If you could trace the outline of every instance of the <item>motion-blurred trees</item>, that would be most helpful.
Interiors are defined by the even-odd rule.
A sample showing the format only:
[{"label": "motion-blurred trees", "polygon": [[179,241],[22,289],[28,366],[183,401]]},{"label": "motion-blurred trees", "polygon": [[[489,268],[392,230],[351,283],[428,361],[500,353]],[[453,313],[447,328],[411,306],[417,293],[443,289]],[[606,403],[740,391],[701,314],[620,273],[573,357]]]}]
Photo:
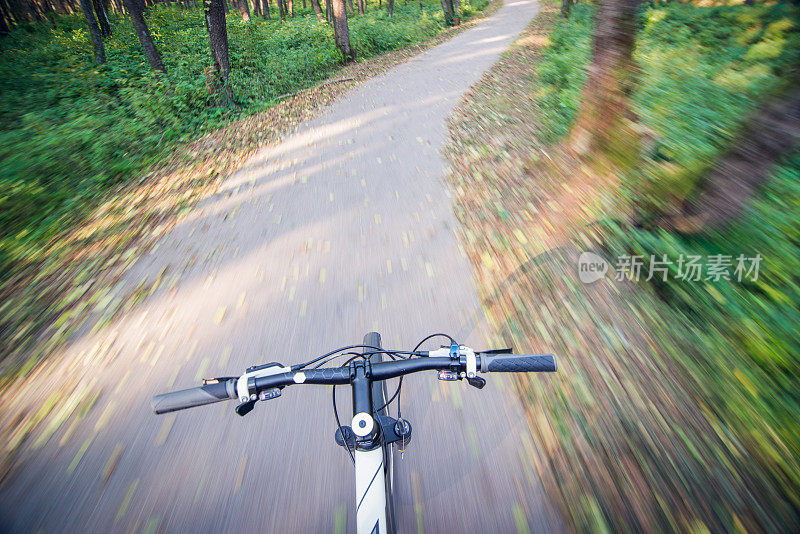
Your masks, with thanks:
[{"label": "motion-blurred trees", "polygon": [[162,72],[166,72],[161,56],[154,43],[149,29],[143,15],[143,0],[123,0],[124,4],[130,15],[135,31],[145,53],[145,55],[151,68]]},{"label": "motion-blurred trees", "polygon": [[593,45],[593,55],[588,70],[588,80],[582,92],[581,105],[570,135],[570,145],[579,153],[603,153],[619,163],[638,152],[638,144],[631,124],[632,112],[629,106],[628,97],[632,91],[635,79],[635,65],[632,57],[635,44],[639,0],[601,0],[596,17]]},{"label": "motion-blurred trees", "polygon": [[570,14],[572,6],[575,2],[572,0],[562,0],[561,3],[561,13],[563,17],[568,18]]},{"label": "motion-blurred trees", "polygon": [[95,60],[98,64],[102,64],[106,62],[105,49],[100,28],[95,17],[93,6],[90,0],[80,0],[81,7],[84,13],[89,29],[94,49],[94,54]]},{"label": "motion-blurred trees", "polygon": [[110,37],[112,34],[106,6],[103,0],[92,0],[93,5],[97,18],[101,32],[103,38]]}]

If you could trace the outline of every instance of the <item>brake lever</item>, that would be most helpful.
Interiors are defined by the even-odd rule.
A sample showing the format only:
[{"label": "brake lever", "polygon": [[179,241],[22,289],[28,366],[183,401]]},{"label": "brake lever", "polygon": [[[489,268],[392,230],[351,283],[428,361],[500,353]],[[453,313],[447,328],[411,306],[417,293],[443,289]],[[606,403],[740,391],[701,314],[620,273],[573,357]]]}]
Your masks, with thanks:
[{"label": "brake lever", "polygon": [[489,355],[494,354],[510,354],[514,351],[513,350],[512,348],[504,348],[500,349],[493,349],[481,351],[476,351],[476,354],[485,354]]},{"label": "brake lever", "polygon": [[256,401],[260,400],[261,401],[270,400],[281,396],[281,390],[284,387],[276,387],[270,389],[264,390],[260,392],[257,399],[250,400],[237,405],[235,410],[238,415],[243,416],[253,410]]},{"label": "brake lever", "polygon": [[470,378],[468,376],[466,379],[469,384],[474,387],[478,389],[482,389],[486,384],[486,380],[481,377],[475,377]]},{"label": "brake lever", "polygon": [[236,406],[235,411],[238,415],[243,417],[253,410],[256,400],[251,400],[242,403]]}]

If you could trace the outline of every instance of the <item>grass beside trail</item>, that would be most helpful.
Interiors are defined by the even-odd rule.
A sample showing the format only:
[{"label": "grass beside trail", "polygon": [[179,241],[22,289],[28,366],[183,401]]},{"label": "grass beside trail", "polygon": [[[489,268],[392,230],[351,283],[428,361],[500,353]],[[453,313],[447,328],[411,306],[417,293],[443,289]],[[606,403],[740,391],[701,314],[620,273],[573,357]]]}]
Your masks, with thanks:
[{"label": "grass beside trail", "polygon": [[[633,102],[637,112],[659,140],[652,157],[673,171],[662,181],[642,173],[611,180],[560,152],[555,144],[565,135],[576,112],[591,46],[591,7],[578,4],[569,22],[560,19],[555,5],[546,1],[540,16],[464,103],[452,126],[451,158],[458,213],[488,313],[499,333],[523,352],[555,352],[559,358],[559,375],[520,378],[519,385],[539,447],[534,457],[549,495],[558,503],[569,525],[581,531],[792,531],[800,520],[800,398],[796,390],[799,372],[800,274],[796,250],[800,237],[800,153],[780,161],[744,215],[730,227],[692,237],[627,226],[608,207],[621,204],[653,211],[687,195],[707,167],[733,141],[744,118],[784,83],[800,52],[796,9],[786,4],[708,7],[671,3],[643,9],[636,57],[642,69]],[[673,264],[667,281],[616,281],[610,276],[588,286],[576,279],[577,254],[592,249],[614,258],[623,253],[651,256],[763,255],[758,281],[679,281]]]}]

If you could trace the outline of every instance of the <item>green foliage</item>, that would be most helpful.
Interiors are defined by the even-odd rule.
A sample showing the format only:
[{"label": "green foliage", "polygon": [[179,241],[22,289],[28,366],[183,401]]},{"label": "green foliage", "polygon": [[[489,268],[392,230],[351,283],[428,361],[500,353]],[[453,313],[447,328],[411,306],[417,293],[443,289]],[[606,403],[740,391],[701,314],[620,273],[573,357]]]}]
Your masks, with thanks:
[{"label": "green foliage", "polygon": [[[663,139],[659,155],[683,167],[691,167],[715,157],[720,149],[735,135],[742,120],[784,76],[800,62],[800,33],[797,26],[797,9],[787,4],[699,8],[689,4],[669,3],[643,11],[635,58],[640,68],[639,87],[634,96],[634,106],[642,121]],[[543,114],[543,139],[550,142],[558,140],[566,134],[576,114],[585,77],[585,68],[590,59],[593,7],[579,3],[573,9],[571,18],[557,23],[538,69],[542,87],[536,97]]]},{"label": "green foliage", "polygon": [[[240,117],[270,107],[279,96],[305,88],[329,76],[343,61],[334,43],[332,27],[317,20],[309,9],[286,21],[255,18],[248,24],[232,12],[228,17],[232,87],[238,107],[221,107],[218,96],[210,92],[205,71],[212,65],[201,11],[162,6],[148,11],[147,20],[168,71],[166,76],[151,72],[128,17],[112,17],[113,37],[106,40],[108,64],[95,66],[89,36],[80,16],[57,18],[58,30],[45,25],[21,27],[0,41],[0,207],[0,280],[6,277],[12,264],[40,255],[45,242],[81,219],[112,187],[134,177],[178,145]],[[351,40],[359,58],[365,58],[433,37],[444,25],[430,14],[442,11],[437,1],[425,0],[422,14],[418,3],[396,4],[393,19],[375,7],[362,16],[350,15]]]},{"label": "green foliage", "polygon": [[[654,277],[648,284],[661,297],[651,304],[671,337],[662,343],[683,382],[698,393],[697,404],[755,458],[770,487],[783,488],[796,497],[800,481],[800,427],[796,415],[800,410],[797,377],[800,373],[800,254],[800,153],[796,153],[775,167],[770,179],[743,217],[726,228],[696,236],[681,236],[662,229],[648,230],[610,222],[599,227],[612,258],[625,253],[660,258],[666,254],[672,262],[682,256],[730,255],[735,268],[737,255],[762,256],[758,280],[685,281],[677,279],[678,263],[673,263],[667,282]],[[785,84],[800,61],[800,37],[797,7],[784,3],[749,6],[696,7],[690,4],[668,3],[644,10],[635,56],[640,69],[633,105],[642,122],[655,132],[659,141],[652,161],[626,177],[621,194],[644,215],[658,213],[691,194],[704,173],[735,139],[748,115]],[[572,20],[559,22],[537,72],[544,88],[535,96],[543,111],[544,138],[554,142],[567,134],[579,103],[584,69],[590,59],[588,9],[577,5]],[[784,506],[800,507],[798,498]]]},{"label": "green foliage", "polygon": [[535,96],[542,113],[542,124],[541,139],[546,142],[552,142],[564,136],[577,113],[580,102],[580,93],[586,77],[585,66],[590,59],[592,42],[591,37],[594,8],[587,3],[573,6],[569,20],[559,19],[550,36],[550,43],[545,50],[537,71],[541,82]]},{"label": "green foliage", "polygon": [[[704,397],[721,419],[747,443],[753,444],[770,472],[778,473],[795,487],[800,487],[800,468],[795,460],[800,456],[800,427],[796,415],[800,410],[800,397],[796,383],[800,370],[800,337],[796,334],[800,320],[800,256],[797,252],[800,241],[800,155],[799,151],[775,168],[771,178],[740,221],[720,231],[710,231],[701,237],[684,237],[662,230],[651,231],[610,224],[606,228],[613,254],[623,253],[661,257],[664,253],[674,262],[678,257],[722,255],[732,256],[731,280],[689,282],[677,280],[678,264],[672,264],[666,281],[656,278],[651,280],[674,322],[676,344],[693,351],[676,355],[676,361],[686,368],[688,376],[702,388]],[[756,281],[732,275],[739,254],[749,257],[762,257]]]},{"label": "green foliage", "polygon": [[359,57],[369,56],[382,53],[428,39],[437,34],[442,28],[442,24],[432,17],[430,11],[424,11],[420,15],[418,4],[414,10],[403,9],[399,11],[396,6],[393,18],[389,17],[386,12],[382,11],[373,17],[355,17],[351,23],[351,41]]}]

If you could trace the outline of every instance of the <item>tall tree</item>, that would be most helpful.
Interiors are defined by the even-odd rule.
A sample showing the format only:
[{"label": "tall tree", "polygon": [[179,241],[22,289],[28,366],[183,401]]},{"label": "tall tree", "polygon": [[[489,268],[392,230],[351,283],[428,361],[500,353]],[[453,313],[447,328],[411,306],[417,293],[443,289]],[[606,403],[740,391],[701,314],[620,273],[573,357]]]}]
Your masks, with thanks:
[{"label": "tall tree", "polygon": [[358,10],[359,14],[363,15],[365,12],[365,0],[357,0]]},{"label": "tall tree", "polygon": [[92,0],[94,10],[96,14],[102,37],[110,37],[112,33],[105,4],[102,0]]},{"label": "tall tree", "polygon": [[452,26],[458,24],[458,20],[455,6],[453,0],[440,0],[441,2],[446,24],[448,26]]},{"label": "tall tree", "polygon": [[293,0],[286,0],[287,4],[286,10],[288,14],[289,14],[291,18],[294,18],[294,9]]},{"label": "tall tree", "polygon": [[227,33],[224,0],[203,0],[204,11],[206,28],[209,36],[210,50],[216,72],[220,77],[223,84],[224,92],[230,104],[233,100],[233,95],[229,81],[230,68],[229,53],[229,45]]},{"label": "tall tree", "polygon": [[252,11],[254,16],[262,16],[261,5],[261,1],[259,0],[252,0]]},{"label": "tall tree", "polygon": [[561,0],[561,13],[563,17],[568,18],[569,18],[572,6],[574,2],[573,0]]},{"label": "tall tree", "polygon": [[332,1],[333,0],[325,0],[326,16],[326,21],[331,22],[333,18]]},{"label": "tall tree", "polygon": [[249,22],[251,19],[248,5],[247,0],[233,0],[241,16],[244,21]]},{"label": "tall tree", "polygon": [[314,11],[318,20],[322,21],[324,17],[320,3],[320,0],[311,0],[311,3]]},{"label": "tall tree", "polygon": [[347,12],[345,4],[345,0],[328,0],[332,5],[333,26],[335,43],[344,56],[345,62],[349,62],[355,59],[355,55],[350,42],[349,30],[347,16]]},{"label": "tall tree", "polygon": [[26,4],[32,20],[36,22],[41,22],[44,18],[41,13],[38,6],[31,0],[25,0]]},{"label": "tall tree", "polygon": [[100,29],[96,21],[91,0],[80,0],[81,7],[84,13],[89,29],[94,48],[94,53],[95,61],[99,64],[104,64],[106,61],[105,50]]},{"label": "tall tree", "polygon": [[570,136],[570,145],[580,153],[593,152],[604,152],[610,155],[639,152],[633,129],[629,127],[632,116],[627,96],[632,91],[635,79],[633,52],[635,44],[639,0],[601,0],[596,17],[592,60],[588,70],[588,80],[583,90],[581,106]]},{"label": "tall tree", "polygon": [[271,19],[270,7],[269,0],[259,0],[262,4],[262,10],[263,16],[267,19]]},{"label": "tall tree", "polygon": [[151,33],[147,25],[143,15],[143,10],[144,6],[142,0],[123,0],[125,9],[127,10],[132,20],[135,32],[141,44],[151,69],[163,72],[166,72],[161,56],[153,41]]},{"label": "tall tree", "polygon": [[394,5],[394,0],[387,0],[387,12],[390,17],[394,16],[393,15]]}]

